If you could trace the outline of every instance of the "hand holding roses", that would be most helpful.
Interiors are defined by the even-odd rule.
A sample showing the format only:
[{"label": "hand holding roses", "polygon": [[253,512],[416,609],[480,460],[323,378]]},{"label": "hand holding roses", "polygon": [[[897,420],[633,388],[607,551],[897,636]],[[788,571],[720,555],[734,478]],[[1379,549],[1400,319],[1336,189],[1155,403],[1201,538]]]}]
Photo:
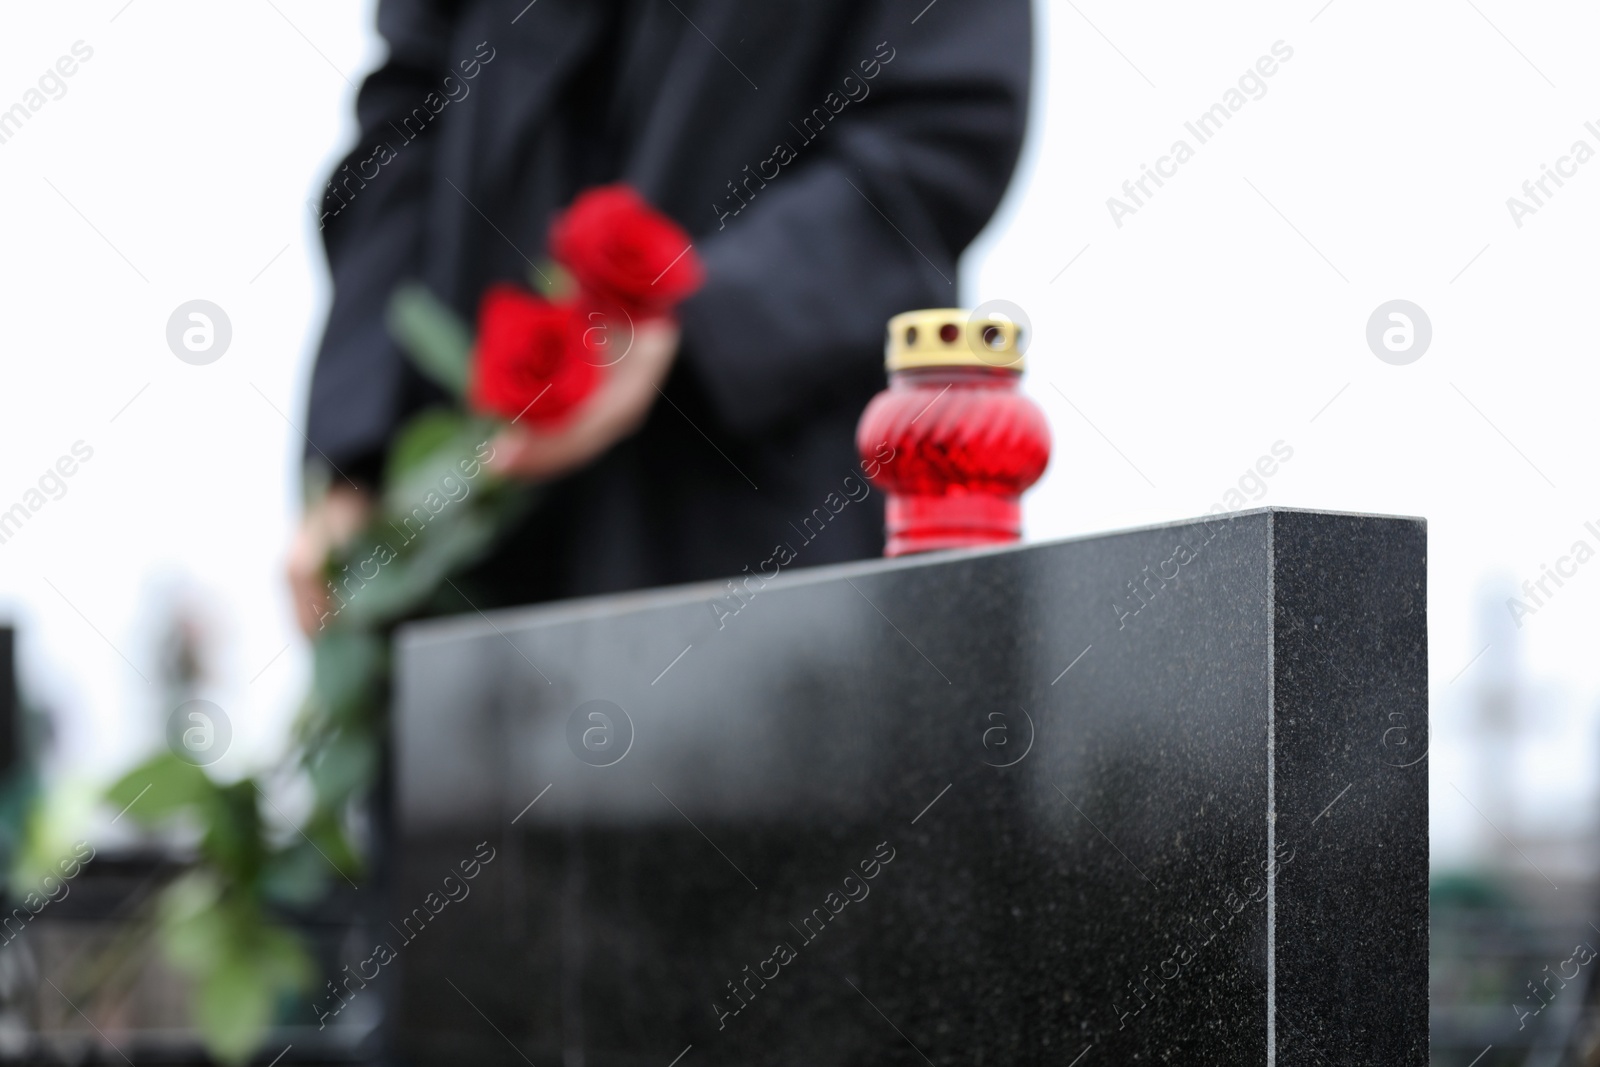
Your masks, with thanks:
[{"label": "hand holding roses", "polygon": [[630,350],[609,369],[603,383],[570,420],[549,431],[519,420],[506,427],[494,441],[494,458],[487,463],[491,470],[506,475],[535,480],[551,479],[587,464],[642,425],[676,357],[680,329],[669,319],[652,319],[637,325]]}]

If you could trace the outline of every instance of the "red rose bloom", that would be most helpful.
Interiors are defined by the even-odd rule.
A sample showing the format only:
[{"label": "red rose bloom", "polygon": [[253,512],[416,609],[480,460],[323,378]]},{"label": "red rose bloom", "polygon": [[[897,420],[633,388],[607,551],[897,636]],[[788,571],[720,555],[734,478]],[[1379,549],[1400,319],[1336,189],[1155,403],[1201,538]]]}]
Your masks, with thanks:
[{"label": "red rose bloom", "polygon": [[485,294],[480,306],[477,340],[469,396],[472,407],[480,412],[543,426],[561,421],[573,412],[600,383],[600,368],[582,358],[575,345],[577,322],[572,306],[553,304],[512,284],[495,284]]},{"label": "red rose bloom", "polygon": [[550,240],[552,255],[572,273],[580,287],[595,297],[618,304],[637,317],[661,316],[700,287],[705,273],[687,234],[673,221],[651,207],[629,186],[617,184],[587,190],[554,222]]}]

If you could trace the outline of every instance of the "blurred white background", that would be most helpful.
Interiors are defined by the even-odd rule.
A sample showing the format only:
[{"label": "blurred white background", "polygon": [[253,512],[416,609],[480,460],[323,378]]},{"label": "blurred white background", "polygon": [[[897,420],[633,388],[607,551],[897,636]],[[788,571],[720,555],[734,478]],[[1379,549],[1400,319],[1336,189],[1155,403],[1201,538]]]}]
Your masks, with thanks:
[{"label": "blurred white background", "polygon": [[[1600,510],[1590,470],[1597,371],[1591,329],[1600,160],[1582,167],[1518,228],[1505,202],[1582,139],[1599,151],[1598,72],[1589,55],[1600,13],[1574,2],[1526,6],[1498,0],[1428,0],[1401,6],[1354,0],[1133,7],[1094,0],[1041,3],[1033,133],[1005,210],[966,261],[965,302],[1010,299],[1031,316],[1030,389],[1048,411],[1057,440],[1051,470],[1028,500],[1028,537],[1039,540],[1193,516],[1220,502],[1279,440],[1294,452],[1247,503],[1423,515],[1429,520],[1433,750],[1416,772],[1430,774],[1435,867],[1470,863],[1514,836],[1558,883],[1569,869],[1588,876],[1598,807],[1600,562],[1586,564],[1517,629],[1504,599],[1581,539],[1600,549]],[[215,771],[229,777],[266,764],[281,750],[308,665],[279,576],[298,502],[299,432],[310,357],[327,303],[327,277],[307,201],[354,138],[353,87],[381,56],[371,0],[352,6],[299,0],[96,0],[71,4],[6,4],[0,41],[0,110],[11,107],[80,40],[94,53],[0,149],[0,304],[7,352],[0,404],[0,511],[16,502],[79,440],[94,454],[0,551],[0,611],[20,624],[28,691],[57,716],[52,774],[86,791],[157,746],[165,711],[154,676],[161,629],[176,608],[196,612],[216,642],[209,696],[232,716],[234,745]],[[179,362],[164,341],[168,315],[192,298],[218,303],[232,320],[232,347],[208,367]],[[1373,309],[1397,297],[1418,303],[1432,321],[1432,346],[1410,366],[1380,362],[1364,339]],[[1293,54],[1206,144],[1185,130],[1281,40]],[[1182,138],[1196,153],[1118,227],[1106,203]],[[1492,679],[1513,679],[1522,711],[1492,737],[1499,758],[1485,764],[1479,705]]]}]

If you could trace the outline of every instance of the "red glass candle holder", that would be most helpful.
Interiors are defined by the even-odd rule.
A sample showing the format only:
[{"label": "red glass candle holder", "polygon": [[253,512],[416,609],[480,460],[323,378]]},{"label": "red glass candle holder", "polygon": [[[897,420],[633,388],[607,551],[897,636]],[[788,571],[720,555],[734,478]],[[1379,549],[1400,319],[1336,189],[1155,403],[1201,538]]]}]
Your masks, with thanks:
[{"label": "red glass candle holder", "polygon": [[857,427],[857,448],[870,481],[886,493],[887,557],[944,549],[1010,543],[1021,538],[1021,493],[1037,481],[1047,466],[1051,440],[1047,420],[1036,404],[1018,390],[1023,366],[1018,325],[1003,319],[974,318],[967,310],[941,309],[902,313],[890,321],[886,360],[890,385],[868,404]]}]

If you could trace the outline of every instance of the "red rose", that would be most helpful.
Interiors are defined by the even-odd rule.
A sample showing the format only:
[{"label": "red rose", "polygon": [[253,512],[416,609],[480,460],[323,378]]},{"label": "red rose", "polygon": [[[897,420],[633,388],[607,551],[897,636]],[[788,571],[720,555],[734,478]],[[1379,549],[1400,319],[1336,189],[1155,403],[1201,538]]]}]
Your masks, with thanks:
[{"label": "red rose", "polygon": [[577,346],[579,322],[571,305],[553,304],[514,285],[502,283],[488,289],[480,305],[477,340],[469,397],[474,410],[514,420],[546,425],[562,421],[587,398],[600,382],[600,368],[582,358]]},{"label": "red rose", "polygon": [[571,272],[580,286],[592,296],[621,305],[636,317],[663,316],[702,285],[704,271],[687,234],[669,218],[652,208],[629,186],[618,184],[591,189],[581,194],[553,225],[550,241],[553,256]]}]

